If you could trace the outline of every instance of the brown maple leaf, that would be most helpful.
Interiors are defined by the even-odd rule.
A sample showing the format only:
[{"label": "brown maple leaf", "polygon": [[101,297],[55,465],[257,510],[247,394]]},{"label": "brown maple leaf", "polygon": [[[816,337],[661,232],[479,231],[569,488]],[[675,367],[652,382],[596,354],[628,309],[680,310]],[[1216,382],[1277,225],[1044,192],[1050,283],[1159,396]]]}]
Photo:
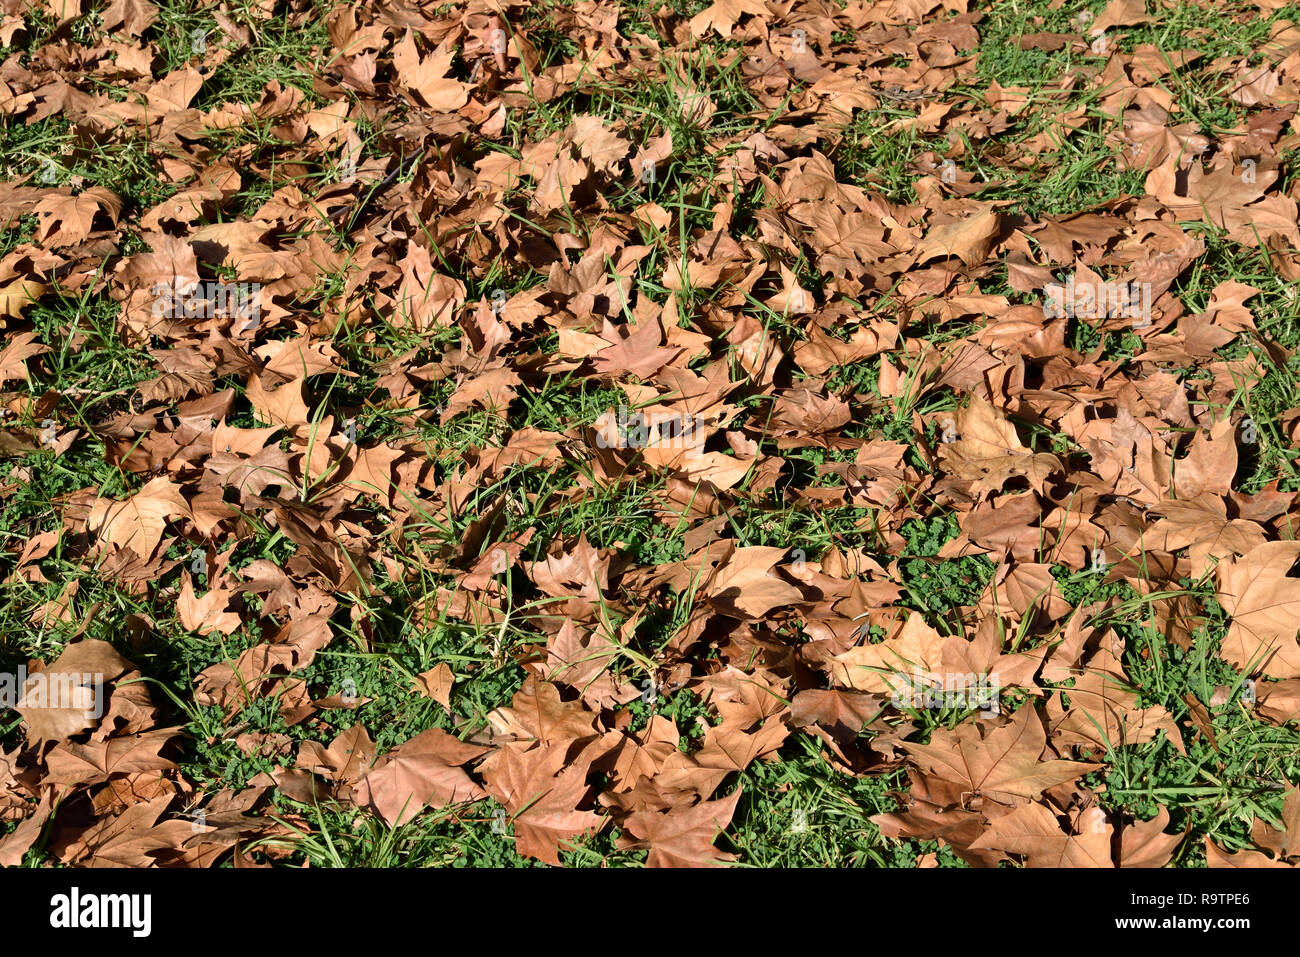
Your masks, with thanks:
[{"label": "brown maple leaf", "polygon": [[363,725],[359,723],[335,737],[327,749],[316,741],[303,741],[300,747],[295,766],[344,785],[353,785],[368,771],[376,756],[376,749]]},{"label": "brown maple leaf", "polygon": [[1002,218],[993,208],[987,208],[949,223],[932,227],[926,235],[917,250],[918,264],[937,257],[957,257],[968,266],[978,265],[987,258],[1002,228]]},{"label": "brown maple leaf", "polygon": [[142,558],[150,558],[158,547],[169,519],[189,514],[188,505],[182,497],[178,486],[165,477],[157,477],[123,501],[100,498],[91,506],[87,527],[103,542],[119,549],[129,548]]},{"label": "brown maple leaf", "polygon": [[596,371],[617,377],[627,373],[645,380],[678,356],[681,350],[674,347],[663,347],[663,330],[658,320],[648,319],[633,328],[615,326],[605,319],[600,338],[611,345],[598,351],[591,361]]},{"label": "brown maple leaf", "polygon": [[727,560],[720,564],[700,590],[721,610],[734,607],[742,614],[756,619],[764,617],[776,608],[801,600],[802,594],[799,588],[768,573],[785,557],[788,549],[762,546],[736,548]]},{"label": "brown maple leaf", "polygon": [[1300,629],[1300,581],[1288,575],[1300,555],[1300,542],[1274,541],[1257,546],[1244,557],[1219,565],[1217,599],[1233,620],[1220,646],[1221,656],[1237,667],[1247,671],[1284,679],[1300,678],[1300,645],[1296,642]]},{"label": "brown maple leaf", "polygon": [[529,677],[514,697],[511,706],[497,709],[487,716],[487,720],[498,733],[525,739],[536,739],[544,743],[564,743],[596,736],[599,732],[596,725],[597,715],[585,707],[581,701],[563,702],[555,685]]},{"label": "brown maple leaf", "polygon": [[666,811],[642,811],[629,815],[622,825],[625,835],[619,839],[619,846],[625,848],[649,847],[647,867],[714,867],[737,859],[735,854],[721,851],[714,846],[715,840],[730,822],[741,793],[738,787],[730,796],[712,801],[704,801],[687,808],[672,808]]},{"label": "brown maple leaf", "polygon": [[[28,372],[25,360],[34,356],[49,352],[48,347],[36,343],[36,335],[32,333],[19,333],[9,337],[3,350],[0,350],[0,384],[15,379],[26,381]],[[7,312],[3,303],[4,292],[0,290],[0,316],[17,314],[14,312]]]},{"label": "brown maple leaf", "polygon": [[593,811],[580,809],[590,790],[585,778],[592,759],[568,761],[568,747],[537,747],[522,743],[510,743],[498,749],[483,765],[481,770],[489,793],[508,810],[514,825],[516,847],[520,854],[556,865],[560,863],[558,851],[586,832],[600,829],[607,819]]},{"label": "brown maple leaf", "polygon": [[1037,799],[1045,789],[1071,781],[1101,766],[1097,764],[1054,759],[1042,760],[1047,741],[1042,722],[1031,704],[1020,708],[1006,724],[983,732],[979,726],[967,723],[952,730],[937,730],[927,745],[904,742],[903,747],[921,770],[958,784],[971,795],[982,795],[1005,801],[1015,797]]},{"label": "brown maple leaf", "polygon": [[438,807],[481,799],[486,793],[463,769],[464,765],[488,752],[489,748],[466,744],[440,729],[434,728],[421,733],[390,752],[361,779],[355,789],[354,800],[378,813],[391,827],[406,823],[431,804]]},{"label": "brown maple leaf", "polygon": [[1300,788],[1292,788],[1286,793],[1282,808],[1280,829],[1257,817],[1251,829],[1251,837],[1257,846],[1271,852],[1276,860],[1280,860],[1300,856]]},{"label": "brown maple leaf", "polygon": [[768,11],[762,0],[718,0],[694,16],[688,23],[693,36],[700,37],[712,29],[725,38],[731,36],[732,28],[742,16],[748,14],[763,17],[767,16]]},{"label": "brown maple leaf", "polygon": [[169,793],[153,800],[133,805],[117,816],[103,818],[86,829],[59,836],[52,845],[52,849],[63,863],[91,867],[152,867],[158,865],[160,853],[177,849],[195,835],[191,822],[183,819],[159,820],[174,799]]},{"label": "brown maple leaf", "polygon": [[56,660],[42,669],[32,671],[24,688],[16,689],[19,696],[14,707],[25,718],[28,741],[64,740],[98,724],[106,708],[109,683],[135,668],[118,654],[108,642],[92,639],[68,644]]},{"label": "brown maple leaf", "polygon": [[1100,808],[1092,808],[1080,815],[1078,833],[1063,828],[1053,813],[1041,804],[1029,803],[993,821],[981,836],[970,844],[972,848],[995,848],[1022,856],[1027,867],[1074,867],[1107,868],[1114,866],[1110,855],[1112,828]]}]

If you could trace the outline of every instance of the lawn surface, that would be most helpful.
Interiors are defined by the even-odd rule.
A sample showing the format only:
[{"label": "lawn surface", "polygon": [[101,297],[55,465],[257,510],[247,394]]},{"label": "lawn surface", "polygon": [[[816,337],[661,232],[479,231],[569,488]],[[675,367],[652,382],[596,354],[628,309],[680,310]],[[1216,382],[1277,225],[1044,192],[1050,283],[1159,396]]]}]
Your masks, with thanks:
[{"label": "lawn surface", "polygon": [[1300,5],[1242,3],[752,0],[326,3],[47,0],[4,3],[0,43],[0,696],[0,865],[65,866],[1283,866],[1300,854],[1300,384],[1300,181]]}]

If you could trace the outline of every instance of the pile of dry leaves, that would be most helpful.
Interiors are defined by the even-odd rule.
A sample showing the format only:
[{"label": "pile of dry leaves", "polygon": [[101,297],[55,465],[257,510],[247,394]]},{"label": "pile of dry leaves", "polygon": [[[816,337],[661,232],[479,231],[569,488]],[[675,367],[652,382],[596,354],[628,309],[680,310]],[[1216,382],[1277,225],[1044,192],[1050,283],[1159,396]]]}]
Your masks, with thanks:
[{"label": "pile of dry leaves", "polygon": [[[527,2],[362,2],[328,10],[328,42],[300,87],[270,81],[255,102],[207,100],[204,83],[257,48],[260,17],[304,24],[323,14],[304,2],[207,7],[220,29],[184,65],[160,73],[159,13],[148,0],[47,0],[38,13],[6,0],[0,37],[14,44],[52,18],[61,23],[33,53],[11,52],[0,68],[0,110],[7,125],[62,118],[83,147],[137,144],[165,189],[157,205],[137,207],[103,186],[47,184],[28,170],[0,184],[0,216],[11,230],[35,224],[0,257],[0,382],[7,390],[7,494],[26,480],[24,458],[99,445],[127,493],[90,486],[58,494],[47,520],[2,556],[7,582],[48,583],[51,556],[86,568],[212,641],[261,636],[192,679],[189,703],[236,716],[268,698],[296,736],[246,742],[288,755],[242,790],[200,788],[180,771],[185,716],[132,654],[170,637],[156,616],[125,615],[119,640],[76,639],[30,673],[103,676],[102,708],[17,701],[24,737],[0,757],[1,863],[16,865],[37,840],[65,865],[171,866],[284,861],[314,818],[296,803],[352,802],[396,826],[424,811],[492,798],[507,811],[519,854],[555,864],[572,842],[608,828],[652,865],[708,865],[735,859],[721,840],[744,793],[735,776],[805,734],[844,776],[906,771],[897,811],[871,818],[884,837],[938,841],[971,865],[1162,866],[1188,837],[1163,810],[1146,822],[1107,812],[1087,778],[1119,748],[1164,737],[1180,751],[1210,728],[1206,701],[1190,725],[1128,685],[1126,640],[1109,624],[1120,598],[1071,605],[1053,569],[1090,570],[1140,595],[1148,626],[1172,647],[1190,648],[1208,614],[1187,583],[1203,582],[1229,623],[1218,654],[1254,684],[1253,719],[1278,724],[1300,717],[1298,494],[1283,482],[1241,491],[1249,393],[1289,352],[1256,332],[1253,286],[1224,279],[1198,312],[1176,284],[1208,268],[1207,229],[1300,278],[1300,188],[1278,159],[1300,144],[1300,24],[1276,23],[1261,66],[1202,59],[1197,51],[1095,45],[1156,17],[1138,0],[1116,0],[1077,32],[1024,35],[1024,48],[1078,52],[1078,67],[1038,90],[992,86],[973,96],[983,17],[963,0],[720,0],[690,16],[666,5],[651,17],[662,39],[629,30],[617,4],[591,0],[547,7],[545,56]],[[511,701],[475,719],[457,698],[458,664],[440,661],[408,690],[444,705],[441,724],[382,750],[362,722],[338,735],[321,717],[359,704],[300,675],[345,632],[369,642],[382,582],[436,582],[396,615],[425,628],[456,621],[486,637],[528,636],[487,649],[521,677]],[[1144,189],[1068,215],[1024,216],[1011,199],[976,199],[998,176],[962,162],[969,143],[995,143],[1004,175],[1018,175],[1101,113],[1118,119],[1105,135],[1119,169],[1144,171]],[[51,352],[91,348],[82,328],[42,338],[28,314],[54,297],[113,300],[121,342],[148,355],[152,374],[91,420],[68,417],[70,396],[40,387]],[[934,561],[984,555],[996,570],[951,628],[909,602],[899,564],[906,522],[938,515],[960,522]],[[540,536],[514,519],[637,493],[681,548],[679,560],[649,561],[588,531]],[[894,132],[948,138],[905,169],[915,203],[844,174],[838,162],[856,113],[894,106]],[[1137,337],[1131,356],[1079,348],[1077,310],[1052,308],[1050,288],[1068,272],[1074,289],[1139,284],[1146,314],[1103,309],[1092,328]],[[1250,119],[1239,128],[1206,130],[1177,109],[1167,81],[1176,70],[1216,77]],[[764,515],[853,511],[855,525],[822,551],[748,534]],[[941,694],[971,675],[997,689],[953,726],[932,728],[907,703],[916,676]],[[543,429],[525,414],[530,396],[556,379],[575,392],[621,395],[590,417]],[[1259,823],[1251,852],[1207,847],[1210,864],[1285,864],[1296,835]],[[620,84],[672,88],[679,116],[614,109],[597,94]],[[707,46],[758,106],[742,115],[699,79],[698,52]],[[696,741],[653,704],[686,689],[706,703],[709,719]],[[234,563],[232,545],[269,531],[293,546],[289,559]],[[428,437],[466,415],[488,423],[480,441],[441,447]],[[357,356],[373,359],[376,386],[349,409],[329,395],[363,372]],[[82,634],[68,593],[32,612]],[[1039,137],[999,139],[1031,112],[1052,117]],[[1300,439],[1300,409],[1266,425],[1293,448]],[[648,621],[677,608],[667,639],[646,643]],[[262,139],[219,153],[221,133],[262,130]],[[844,368],[878,373],[874,388],[841,377]],[[564,476],[554,485],[523,485],[523,471]],[[536,115],[587,103],[549,128]],[[452,541],[430,538],[437,522],[462,530]]]}]

